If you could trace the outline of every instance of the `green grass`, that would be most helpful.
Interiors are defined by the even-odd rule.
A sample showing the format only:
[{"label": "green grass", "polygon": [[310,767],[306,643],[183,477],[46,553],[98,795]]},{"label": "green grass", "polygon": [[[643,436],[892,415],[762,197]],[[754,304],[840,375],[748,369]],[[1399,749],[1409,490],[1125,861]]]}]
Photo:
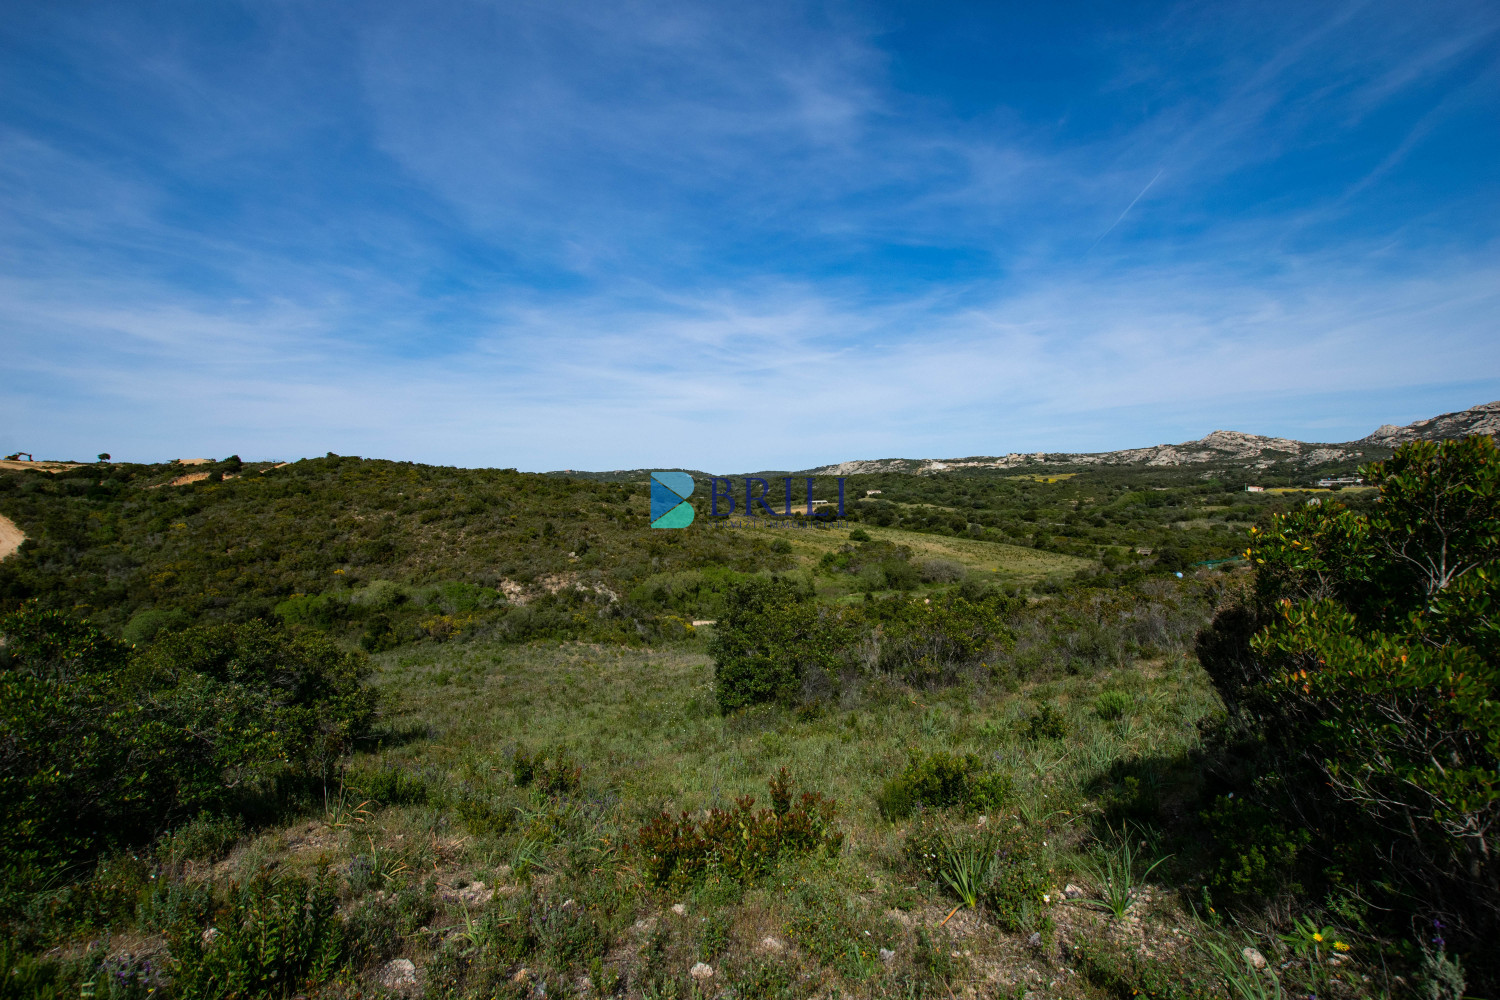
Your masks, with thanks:
[{"label": "green grass", "polygon": [[[1028,585],[1051,579],[1060,579],[1097,564],[1088,559],[993,541],[944,536],[861,523],[874,541],[885,541],[911,548],[914,559],[944,559],[959,563],[971,571],[992,574],[995,581],[1007,585]],[[848,535],[853,526],[840,526],[827,528],[735,527],[721,529],[787,540],[805,566],[811,567],[827,552],[836,551],[848,542]]]},{"label": "green grass", "polygon": [[[437,769],[453,780],[506,781],[505,753],[512,747],[566,745],[584,767],[588,781],[614,789],[626,803],[694,810],[763,791],[764,782],[782,766],[789,766],[807,786],[839,800],[844,815],[871,829],[882,826],[873,800],[881,785],[905,765],[909,748],[997,755],[1025,781],[1052,780],[1074,794],[1112,762],[1129,753],[1165,754],[1183,748],[1195,740],[1194,722],[1213,707],[1214,697],[1202,672],[1179,659],[1155,668],[1161,672],[1149,680],[1138,670],[1119,671],[1115,684],[1152,689],[1154,699],[1132,729],[1099,722],[1092,706],[1102,678],[1076,677],[1022,687],[1014,693],[968,687],[921,693],[905,691],[809,719],[772,708],[724,719],[714,711],[711,661],[695,644],[650,650],[579,644],[512,646],[479,642],[394,651],[376,657],[378,684],[399,708],[393,723],[430,729],[433,738],[383,752],[383,761]],[[1072,722],[1068,744],[1033,745],[1021,738],[1022,721],[1041,702],[1056,703]],[[1053,764],[1059,755],[1068,759],[1067,769]]]}]

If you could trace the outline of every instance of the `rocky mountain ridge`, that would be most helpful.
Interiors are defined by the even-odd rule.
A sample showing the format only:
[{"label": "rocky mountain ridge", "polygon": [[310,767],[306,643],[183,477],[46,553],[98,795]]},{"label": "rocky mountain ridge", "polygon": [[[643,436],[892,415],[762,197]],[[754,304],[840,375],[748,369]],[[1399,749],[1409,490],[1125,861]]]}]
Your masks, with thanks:
[{"label": "rocky mountain ridge", "polygon": [[1401,426],[1385,425],[1358,441],[1339,443],[1312,443],[1235,431],[1217,430],[1198,440],[1102,453],[1012,453],[1002,456],[976,456],[947,459],[887,459],[846,461],[808,470],[813,475],[846,475],[899,472],[922,474],[970,468],[1005,469],[1041,464],[1174,466],[1215,463],[1236,464],[1254,468],[1267,468],[1281,461],[1309,467],[1330,462],[1381,458],[1393,447],[1414,440],[1437,440],[1483,433],[1500,439],[1500,400]]}]

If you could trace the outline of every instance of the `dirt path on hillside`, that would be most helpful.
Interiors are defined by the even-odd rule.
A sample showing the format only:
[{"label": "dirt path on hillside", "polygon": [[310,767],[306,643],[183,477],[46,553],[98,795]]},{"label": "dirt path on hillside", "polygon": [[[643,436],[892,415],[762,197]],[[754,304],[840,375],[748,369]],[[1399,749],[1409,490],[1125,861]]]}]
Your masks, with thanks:
[{"label": "dirt path on hillside", "polygon": [[79,467],[83,463],[75,463],[44,461],[26,461],[5,459],[0,461],[0,469],[20,471],[35,470],[46,471],[50,473],[55,473]]},{"label": "dirt path on hillside", "polygon": [[17,551],[24,540],[25,536],[15,524],[4,516],[0,514],[0,561]]}]

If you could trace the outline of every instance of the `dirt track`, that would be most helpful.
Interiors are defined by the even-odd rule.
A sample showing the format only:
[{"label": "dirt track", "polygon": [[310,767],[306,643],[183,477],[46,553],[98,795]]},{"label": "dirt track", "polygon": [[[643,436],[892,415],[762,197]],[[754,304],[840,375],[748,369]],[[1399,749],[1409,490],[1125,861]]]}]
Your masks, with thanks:
[{"label": "dirt track", "polygon": [[0,561],[17,551],[22,542],[25,541],[25,536],[15,524],[4,516],[0,514]]},{"label": "dirt track", "polygon": [[0,469],[21,471],[34,470],[39,470],[53,473],[79,467],[82,463],[55,462],[49,461],[24,461],[8,460],[0,460]]}]

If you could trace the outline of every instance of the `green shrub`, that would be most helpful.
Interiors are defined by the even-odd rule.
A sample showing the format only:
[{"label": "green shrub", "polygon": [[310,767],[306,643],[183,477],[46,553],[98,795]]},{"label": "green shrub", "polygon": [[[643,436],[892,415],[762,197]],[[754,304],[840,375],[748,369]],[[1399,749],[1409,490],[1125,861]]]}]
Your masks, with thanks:
[{"label": "green shrub", "polygon": [[715,662],[716,696],[720,712],[727,713],[755,704],[770,702],[791,705],[801,699],[805,683],[825,686],[836,685],[840,675],[851,668],[851,653],[865,631],[856,611],[819,605],[789,581],[774,579],[735,585],[727,596],[725,611],[717,623],[709,648]]},{"label": "green shrub", "polygon": [[[1053,883],[1053,873],[1044,864],[1038,847],[1016,831],[1003,830],[997,827],[953,829],[939,823],[920,822],[906,833],[901,853],[908,873],[954,892],[963,903],[972,892],[973,900],[986,909],[998,924],[1011,932],[1036,925],[1044,904],[1043,897]],[[978,872],[971,886],[959,887],[956,883],[968,880],[955,878],[955,861],[977,857],[983,860],[980,865],[967,864]]]},{"label": "green shrub", "polygon": [[926,757],[913,753],[901,773],[887,782],[877,796],[877,805],[882,816],[889,820],[905,819],[919,806],[931,808],[959,807],[966,812],[987,812],[996,809],[1011,796],[1011,778],[987,768],[976,754],[970,753],[958,756],[946,751],[937,751]]},{"label": "green shrub", "polygon": [[864,528],[856,528],[850,531],[848,537],[851,542],[870,542],[872,537]]},{"label": "green shrub", "polygon": [[[1172,956],[1150,957],[1133,948],[1126,948],[1115,942],[1091,939],[1075,942],[1071,948],[1072,964],[1079,970],[1085,982],[1113,1000],[1138,1000],[1142,997],[1152,997],[1161,1000],[1217,1000],[1222,996],[1217,977],[1192,955],[1186,960]],[[1263,984],[1267,997],[1280,995]]]},{"label": "green shrub", "polygon": [[1060,739],[1067,735],[1068,729],[1066,717],[1051,703],[1043,703],[1026,721],[1023,727],[1025,737],[1034,741],[1046,739],[1051,740]]},{"label": "green shrub", "polygon": [[247,884],[231,889],[229,910],[215,922],[213,940],[206,940],[200,925],[184,923],[170,939],[176,966],[173,991],[184,1000],[213,1000],[236,997],[288,997],[325,982],[343,965],[345,954],[343,928],[337,914],[338,901],[333,877],[324,867],[313,880],[259,873]]},{"label": "green shrub", "polygon": [[140,928],[157,933],[168,933],[182,926],[193,926],[201,929],[207,925],[214,911],[213,887],[211,883],[162,878],[154,883],[148,896],[137,908],[136,917]]},{"label": "green shrub", "polygon": [[1014,609],[1014,601],[998,591],[986,591],[975,601],[953,591],[935,599],[915,600],[899,595],[867,602],[863,613],[879,627],[878,668],[919,686],[953,682],[957,676],[1010,645],[1013,637],[1003,618]]},{"label": "green shrub", "polygon": [[202,813],[226,814],[253,807],[291,781],[327,778],[336,762],[370,726],[376,697],[364,683],[368,665],[315,634],[292,636],[259,622],[195,628],[162,636],[145,652],[133,651],[89,625],[31,605],[0,620],[5,645],[0,654],[0,805],[9,821],[0,828],[0,852],[9,860],[4,879],[12,888],[46,877],[71,861],[90,860],[102,849],[142,843],[162,830]]},{"label": "green shrub", "polygon": [[[1284,814],[1283,829],[1307,828],[1307,850],[1356,879],[1412,919],[1439,912],[1452,923],[1451,939],[1478,943],[1500,937],[1500,900],[1494,891],[1500,872],[1500,770],[1495,749],[1500,743],[1500,627],[1492,611],[1500,600],[1500,460],[1491,438],[1479,437],[1402,445],[1390,460],[1362,470],[1380,490],[1379,502],[1363,512],[1330,502],[1273,517],[1252,535],[1250,558],[1257,569],[1253,594],[1225,605],[1199,641],[1199,656],[1230,712],[1228,753],[1255,752],[1261,781],[1238,788],[1258,806]],[[1242,850],[1230,839],[1222,878],[1232,885],[1261,886],[1294,846],[1283,837]]]},{"label": "green shrub", "polygon": [[346,776],[348,784],[369,800],[384,806],[424,805],[434,796],[426,781],[420,774],[408,769],[391,766],[384,766],[372,772],[354,772]]},{"label": "green shrub", "polygon": [[179,609],[152,608],[135,613],[122,630],[122,640],[128,644],[141,645],[148,643],[162,632],[179,630],[188,626],[191,622],[190,616]]},{"label": "green shrub", "polygon": [[1095,711],[1099,718],[1105,721],[1113,721],[1122,718],[1133,708],[1134,700],[1127,692],[1116,690],[1103,691],[1096,697],[1094,705]]},{"label": "green shrub", "polygon": [[1273,812],[1240,798],[1218,797],[1199,815],[1210,835],[1215,855],[1209,881],[1211,888],[1234,895],[1274,895],[1286,889],[1300,890],[1294,881],[1298,859],[1312,838],[1307,830],[1289,826]]},{"label": "green shrub", "polygon": [[640,828],[634,845],[652,884],[659,887],[697,882],[713,874],[742,883],[763,874],[780,856],[820,852],[837,855],[844,837],[833,826],[837,803],[816,793],[804,792],[793,804],[789,777],[784,770],[772,783],[773,809],[755,810],[753,796],[741,797],[730,810],[712,808],[701,822],[683,811],[678,818],[664,812]]},{"label": "green shrub", "polygon": [[193,820],[164,836],[156,846],[158,855],[171,862],[199,859],[214,861],[223,858],[245,832],[245,825],[241,817],[217,815],[205,811]]},{"label": "green shrub", "polygon": [[515,749],[512,761],[512,772],[517,787],[534,787],[540,792],[550,795],[566,795],[577,794],[582,788],[582,767],[570,758],[562,747],[555,748],[549,758],[539,754],[534,755],[524,747],[519,746]]},{"label": "green shrub", "polygon": [[742,963],[732,963],[726,971],[725,977],[734,996],[748,1000],[793,1000],[795,994],[796,978],[794,971],[787,963],[763,958],[752,958]]}]

